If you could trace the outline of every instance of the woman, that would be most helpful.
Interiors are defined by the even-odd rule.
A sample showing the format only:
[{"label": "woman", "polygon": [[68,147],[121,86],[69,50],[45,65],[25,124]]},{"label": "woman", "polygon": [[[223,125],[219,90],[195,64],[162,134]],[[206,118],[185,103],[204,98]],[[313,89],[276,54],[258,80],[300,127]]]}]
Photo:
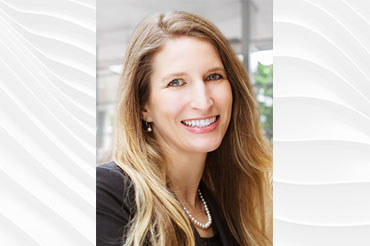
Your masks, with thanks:
[{"label": "woman", "polygon": [[270,201],[270,190],[271,150],[261,133],[252,86],[245,71],[225,38],[213,24],[201,17],[184,12],[177,11],[153,16],[144,20],[133,33],[124,61],[124,68],[120,84],[113,153],[114,162],[97,167],[97,245],[271,245],[266,223],[270,218],[266,206]]}]

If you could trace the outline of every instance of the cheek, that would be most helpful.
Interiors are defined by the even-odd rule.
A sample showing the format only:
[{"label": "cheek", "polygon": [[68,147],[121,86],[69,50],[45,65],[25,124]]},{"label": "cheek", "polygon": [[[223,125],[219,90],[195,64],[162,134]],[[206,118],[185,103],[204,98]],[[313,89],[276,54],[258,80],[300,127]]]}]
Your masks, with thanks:
[{"label": "cheek", "polygon": [[181,96],[171,93],[173,94],[162,93],[164,94],[158,94],[154,97],[152,97],[151,110],[152,113],[154,118],[163,122],[164,119],[167,119],[167,121],[178,121],[177,117],[182,111],[185,103],[183,101],[183,96]]},{"label": "cheek", "polygon": [[229,82],[225,83],[223,83],[223,84],[217,87],[217,90],[215,94],[216,95],[216,99],[218,104],[221,105],[227,109],[231,109],[232,101],[233,99],[231,86]]}]

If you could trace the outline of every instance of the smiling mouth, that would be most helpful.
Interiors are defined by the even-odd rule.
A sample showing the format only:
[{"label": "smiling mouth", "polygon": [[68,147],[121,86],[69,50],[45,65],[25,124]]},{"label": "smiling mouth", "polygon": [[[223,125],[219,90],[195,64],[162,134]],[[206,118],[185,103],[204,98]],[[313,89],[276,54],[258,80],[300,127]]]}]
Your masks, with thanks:
[{"label": "smiling mouth", "polygon": [[181,123],[189,127],[198,128],[202,128],[207,127],[213,124],[218,120],[219,116],[219,115],[215,116],[214,116],[207,118],[192,120],[185,120],[181,121]]}]

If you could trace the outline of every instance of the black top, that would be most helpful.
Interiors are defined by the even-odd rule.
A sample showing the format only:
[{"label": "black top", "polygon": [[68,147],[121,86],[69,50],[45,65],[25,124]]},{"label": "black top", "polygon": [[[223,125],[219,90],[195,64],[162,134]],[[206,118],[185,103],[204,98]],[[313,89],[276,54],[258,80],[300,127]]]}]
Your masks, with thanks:
[{"label": "black top", "polygon": [[[122,237],[127,229],[127,224],[135,213],[135,205],[133,185],[127,175],[113,162],[111,162],[97,167],[96,180],[96,200],[97,204],[96,213],[97,237],[97,246],[121,246],[123,241]],[[195,228],[193,227],[195,237],[196,245],[201,246],[205,245],[212,246],[229,246],[237,245],[222,216],[218,211],[217,205],[205,185],[201,181],[200,188],[205,199],[212,216],[213,222],[213,227],[217,234],[210,238],[201,238]]]}]

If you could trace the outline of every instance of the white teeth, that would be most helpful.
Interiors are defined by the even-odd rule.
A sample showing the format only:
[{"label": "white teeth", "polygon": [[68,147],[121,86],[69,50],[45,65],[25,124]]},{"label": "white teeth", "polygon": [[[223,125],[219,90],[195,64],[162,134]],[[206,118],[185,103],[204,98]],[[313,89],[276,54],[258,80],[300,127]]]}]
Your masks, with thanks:
[{"label": "white teeth", "polygon": [[216,117],[212,117],[210,118],[209,118],[205,120],[187,120],[183,121],[187,126],[196,127],[206,127],[210,125],[216,121]]}]

